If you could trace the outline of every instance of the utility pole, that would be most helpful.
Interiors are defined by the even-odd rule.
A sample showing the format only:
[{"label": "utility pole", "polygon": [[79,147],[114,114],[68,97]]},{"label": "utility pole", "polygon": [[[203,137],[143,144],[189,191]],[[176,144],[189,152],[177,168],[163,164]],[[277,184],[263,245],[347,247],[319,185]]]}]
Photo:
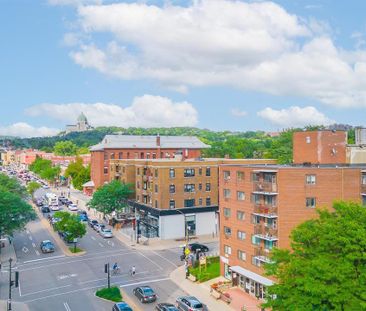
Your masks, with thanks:
[{"label": "utility pole", "polygon": [[11,295],[12,279],[12,270],[11,272],[12,264],[12,258],[9,258],[9,293],[8,302],[8,306],[7,310],[10,311],[12,310],[11,301],[12,297]]},{"label": "utility pole", "polygon": [[105,273],[107,273],[107,280],[108,288],[110,288],[110,264],[108,263],[106,264],[105,265]]}]

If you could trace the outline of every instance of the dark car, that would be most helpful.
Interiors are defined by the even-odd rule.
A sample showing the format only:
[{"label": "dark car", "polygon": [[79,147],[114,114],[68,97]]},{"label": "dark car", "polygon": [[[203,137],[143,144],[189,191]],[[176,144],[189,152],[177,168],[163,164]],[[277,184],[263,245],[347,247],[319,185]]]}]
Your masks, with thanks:
[{"label": "dark car", "polygon": [[120,303],[117,303],[113,306],[112,311],[133,311],[133,310],[127,303],[123,302],[118,302]]},{"label": "dark car", "polygon": [[45,240],[40,243],[40,248],[42,252],[43,253],[47,253],[54,252],[55,250],[54,244],[50,241],[49,240]]},{"label": "dark car", "polygon": [[41,207],[41,212],[44,213],[50,213],[50,211],[49,206],[45,205]]},{"label": "dark car", "polygon": [[89,226],[93,228],[94,226],[94,225],[98,224],[98,221],[96,220],[89,219],[89,223],[88,221]]},{"label": "dark car", "polygon": [[42,207],[43,205],[43,200],[37,200],[36,203],[37,208],[38,207]]},{"label": "dark car", "polygon": [[196,243],[193,243],[189,244],[189,247],[192,252],[197,252],[198,249],[201,252],[208,252],[209,250],[210,249],[206,246],[202,244]]},{"label": "dark car", "polygon": [[148,303],[156,301],[157,297],[155,293],[151,287],[147,286],[142,286],[135,288],[133,291],[134,295],[143,303]]},{"label": "dark car", "polygon": [[179,311],[176,306],[170,303],[160,303],[156,306],[156,310],[161,311]]},{"label": "dark car", "polygon": [[64,205],[68,206],[74,203],[70,200],[66,200],[65,202],[64,200]]}]

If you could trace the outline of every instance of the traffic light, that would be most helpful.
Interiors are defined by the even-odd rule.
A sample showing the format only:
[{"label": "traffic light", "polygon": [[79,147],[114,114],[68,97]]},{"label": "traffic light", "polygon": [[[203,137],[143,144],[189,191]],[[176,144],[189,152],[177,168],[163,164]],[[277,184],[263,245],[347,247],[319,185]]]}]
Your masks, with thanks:
[{"label": "traffic light", "polygon": [[16,271],[15,274],[15,287],[18,288],[19,286],[19,271]]},{"label": "traffic light", "polygon": [[105,270],[104,268],[106,274],[107,273],[108,273],[109,268],[108,270],[108,268],[109,264],[105,264],[105,268],[104,266]]}]

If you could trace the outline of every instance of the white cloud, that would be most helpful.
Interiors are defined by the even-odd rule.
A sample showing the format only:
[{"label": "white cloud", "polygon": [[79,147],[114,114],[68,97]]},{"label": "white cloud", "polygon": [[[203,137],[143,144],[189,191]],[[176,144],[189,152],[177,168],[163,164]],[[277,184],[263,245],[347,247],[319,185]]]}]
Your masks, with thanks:
[{"label": "white cloud", "polygon": [[189,102],[173,102],[169,99],[164,97],[148,95],[134,98],[132,104],[125,108],[121,106],[113,104],[97,103],[90,104],[84,103],[53,104],[47,103],[32,106],[26,109],[26,113],[31,116],[45,116],[72,124],[76,122],[77,117],[82,111],[86,115],[90,124],[94,126],[109,126],[132,127],[161,127],[184,126],[195,126],[198,121],[198,114],[195,108]]},{"label": "white cloud", "polygon": [[53,128],[43,127],[39,127],[37,128],[26,123],[22,122],[18,122],[8,126],[0,126],[0,135],[7,136],[28,137],[34,137],[53,136],[59,133],[61,131],[60,130]]},{"label": "white cloud", "polygon": [[48,3],[51,5],[67,5],[78,6],[83,5],[98,4],[102,4],[102,0],[48,0]]},{"label": "white cloud", "polygon": [[[279,95],[301,96],[311,98],[332,106],[345,107],[366,106],[366,61],[360,56],[364,52],[352,53],[352,61],[347,57],[350,53],[334,45],[326,23],[312,19],[306,20],[289,13],[280,6],[271,2],[258,2],[248,3],[239,1],[219,0],[198,0],[186,7],[170,4],[160,7],[139,2],[130,4],[124,3],[78,7],[80,32],[91,36],[91,41],[85,40],[69,54],[77,64],[87,68],[93,68],[105,74],[124,79],[151,79],[159,81],[169,88],[187,91],[188,86],[209,86],[222,85]],[[92,41],[94,33],[110,33],[113,39],[105,45],[99,45]]]},{"label": "white cloud", "polygon": [[276,110],[268,107],[258,112],[257,115],[270,122],[271,124],[287,128],[288,127],[303,127],[309,125],[326,125],[333,124],[336,122],[330,119],[320,112],[314,107],[310,106],[304,107],[292,106],[286,109]]},{"label": "white cloud", "polygon": [[237,117],[243,117],[247,115],[247,112],[243,110],[241,110],[237,108],[233,108],[232,110],[231,108],[231,112],[230,110],[232,116]]}]

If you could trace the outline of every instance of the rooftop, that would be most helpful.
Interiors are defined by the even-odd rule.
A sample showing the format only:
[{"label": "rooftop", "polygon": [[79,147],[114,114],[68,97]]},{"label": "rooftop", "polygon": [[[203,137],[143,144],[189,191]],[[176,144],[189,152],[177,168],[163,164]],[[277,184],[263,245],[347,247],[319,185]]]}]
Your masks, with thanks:
[{"label": "rooftop", "polygon": [[287,164],[289,165],[281,164],[243,164],[237,163],[239,164],[235,164],[229,163],[231,164],[222,164],[222,166],[228,166],[226,167],[235,166],[246,167],[270,170],[287,169],[301,169],[305,168],[320,169],[338,168],[361,169],[366,169],[366,163],[364,164],[348,164],[344,163],[336,164]]},{"label": "rooftop", "polygon": [[106,135],[100,144],[95,145],[90,148],[91,151],[100,151],[106,149],[155,149],[159,147],[163,149],[186,149],[199,149],[210,148],[210,146],[205,144],[196,137],[194,136],[160,136],[160,146],[158,146],[157,141],[159,136],[147,136],[125,135]]}]

